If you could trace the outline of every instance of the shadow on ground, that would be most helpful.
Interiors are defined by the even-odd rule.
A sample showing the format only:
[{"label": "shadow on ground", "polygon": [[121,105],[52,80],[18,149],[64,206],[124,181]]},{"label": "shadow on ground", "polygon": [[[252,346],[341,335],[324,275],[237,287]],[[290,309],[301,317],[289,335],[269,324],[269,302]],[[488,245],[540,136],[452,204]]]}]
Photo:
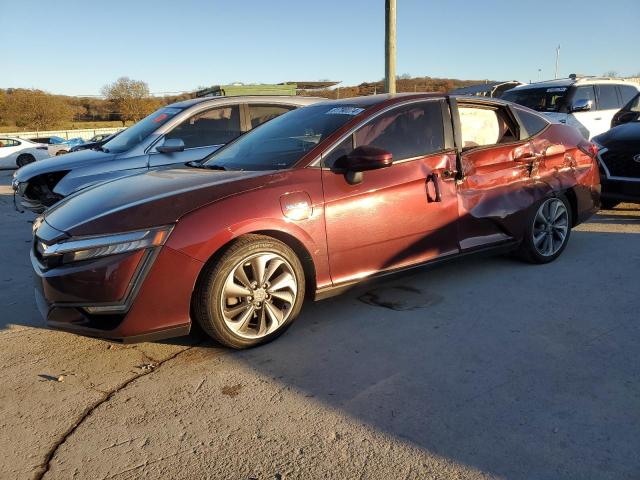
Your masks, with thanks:
[{"label": "shadow on ground", "polygon": [[[640,363],[637,359],[640,326],[637,322],[637,273],[640,266],[640,252],[635,247],[640,236],[629,233],[616,233],[616,226],[637,222],[629,209],[599,215],[593,221],[608,224],[609,232],[574,231],[568,248],[559,260],[548,266],[530,266],[507,258],[469,259],[355,288],[344,296],[306,305],[300,318],[278,341],[254,350],[228,354],[259,373],[342,412],[364,424],[430,452],[504,478],[637,478],[640,471]],[[5,212],[12,197],[2,194],[3,242],[12,247],[0,251],[2,293],[0,299],[3,311],[0,329],[11,324],[41,326],[31,295],[28,255],[31,216]],[[170,342],[193,345],[194,336]]]}]

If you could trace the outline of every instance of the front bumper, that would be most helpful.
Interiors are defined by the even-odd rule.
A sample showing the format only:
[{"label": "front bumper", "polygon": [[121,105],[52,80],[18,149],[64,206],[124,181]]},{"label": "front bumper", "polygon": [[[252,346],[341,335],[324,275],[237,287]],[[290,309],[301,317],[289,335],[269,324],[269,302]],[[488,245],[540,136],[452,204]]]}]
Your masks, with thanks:
[{"label": "front bumper", "polygon": [[640,202],[640,164],[633,159],[633,153],[627,152],[611,151],[606,148],[603,148],[599,151],[598,158],[600,168],[602,189],[602,197],[609,200],[636,202]]},{"label": "front bumper", "polygon": [[168,247],[164,246],[48,268],[41,263],[33,248],[31,254],[34,273],[36,303],[48,327],[82,335],[131,343],[135,342],[155,340],[188,334],[191,325],[190,314],[191,297],[202,263]]}]

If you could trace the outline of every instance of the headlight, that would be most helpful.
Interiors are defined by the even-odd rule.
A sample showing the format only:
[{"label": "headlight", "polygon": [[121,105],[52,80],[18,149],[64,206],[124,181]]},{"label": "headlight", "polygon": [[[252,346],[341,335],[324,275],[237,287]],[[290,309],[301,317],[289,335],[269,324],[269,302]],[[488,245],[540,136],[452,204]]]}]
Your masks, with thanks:
[{"label": "headlight", "polygon": [[50,246],[38,240],[36,246],[38,251],[44,258],[61,257],[63,263],[73,262],[138,250],[163,245],[166,241],[174,226],[165,226],[163,227],[109,235],[77,237]]},{"label": "headlight", "polygon": [[40,215],[36,217],[32,225],[32,234],[35,235],[39,227],[40,227],[44,220],[44,216],[42,215]]}]

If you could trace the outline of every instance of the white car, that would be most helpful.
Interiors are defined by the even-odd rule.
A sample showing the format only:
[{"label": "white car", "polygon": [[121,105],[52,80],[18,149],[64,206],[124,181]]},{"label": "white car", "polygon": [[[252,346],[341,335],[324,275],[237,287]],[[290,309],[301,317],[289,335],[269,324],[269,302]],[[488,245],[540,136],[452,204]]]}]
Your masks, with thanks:
[{"label": "white car", "polygon": [[552,121],[568,124],[575,127],[588,139],[609,130],[614,114],[640,91],[640,87],[633,83],[619,79],[591,77],[579,77],[571,76],[570,78],[554,80],[522,85],[507,91],[502,95],[501,99],[520,104],[540,112]]},{"label": "white car", "polygon": [[12,137],[2,136],[0,133],[0,168],[18,168],[35,161],[44,159],[49,157],[46,145],[39,143],[35,143],[30,140]]}]

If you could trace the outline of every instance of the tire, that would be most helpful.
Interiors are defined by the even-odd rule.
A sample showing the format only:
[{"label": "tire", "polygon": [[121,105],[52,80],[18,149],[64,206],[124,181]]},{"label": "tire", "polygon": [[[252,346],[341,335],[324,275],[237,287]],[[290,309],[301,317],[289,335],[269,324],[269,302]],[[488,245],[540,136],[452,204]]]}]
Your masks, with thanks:
[{"label": "tire", "polygon": [[[195,320],[206,333],[225,346],[237,349],[249,348],[272,341],[288,328],[300,312],[305,295],[305,279],[303,267],[295,252],[285,244],[270,237],[250,234],[236,240],[219,256],[205,266],[194,292],[193,312]],[[261,286],[256,281],[258,275],[262,277]]]},{"label": "tire", "polygon": [[69,152],[65,150],[58,150],[60,151],[56,152],[55,156],[60,156],[65,154]]},{"label": "tire", "polygon": [[[572,213],[570,205],[564,194],[552,197],[548,197],[538,202],[528,218],[525,234],[518,252],[520,257],[528,262],[536,264],[543,264],[551,262],[560,256],[566,247],[570,237],[572,221]],[[549,222],[549,218],[553,217],[555,211],[556,221]]]},{"label": "tire", "polygon": [[601,208],[604,209],[608,210],[613,209],[621,202],[619,201],[608,199],[601,199]]},{"label": "tire", "polygon": [[17,157],[16,161],[16,165],[19,169],[20,168],[30,163],[31,163],[35,162],[35,158],[33,155],[29,154],[21,154]]}]

